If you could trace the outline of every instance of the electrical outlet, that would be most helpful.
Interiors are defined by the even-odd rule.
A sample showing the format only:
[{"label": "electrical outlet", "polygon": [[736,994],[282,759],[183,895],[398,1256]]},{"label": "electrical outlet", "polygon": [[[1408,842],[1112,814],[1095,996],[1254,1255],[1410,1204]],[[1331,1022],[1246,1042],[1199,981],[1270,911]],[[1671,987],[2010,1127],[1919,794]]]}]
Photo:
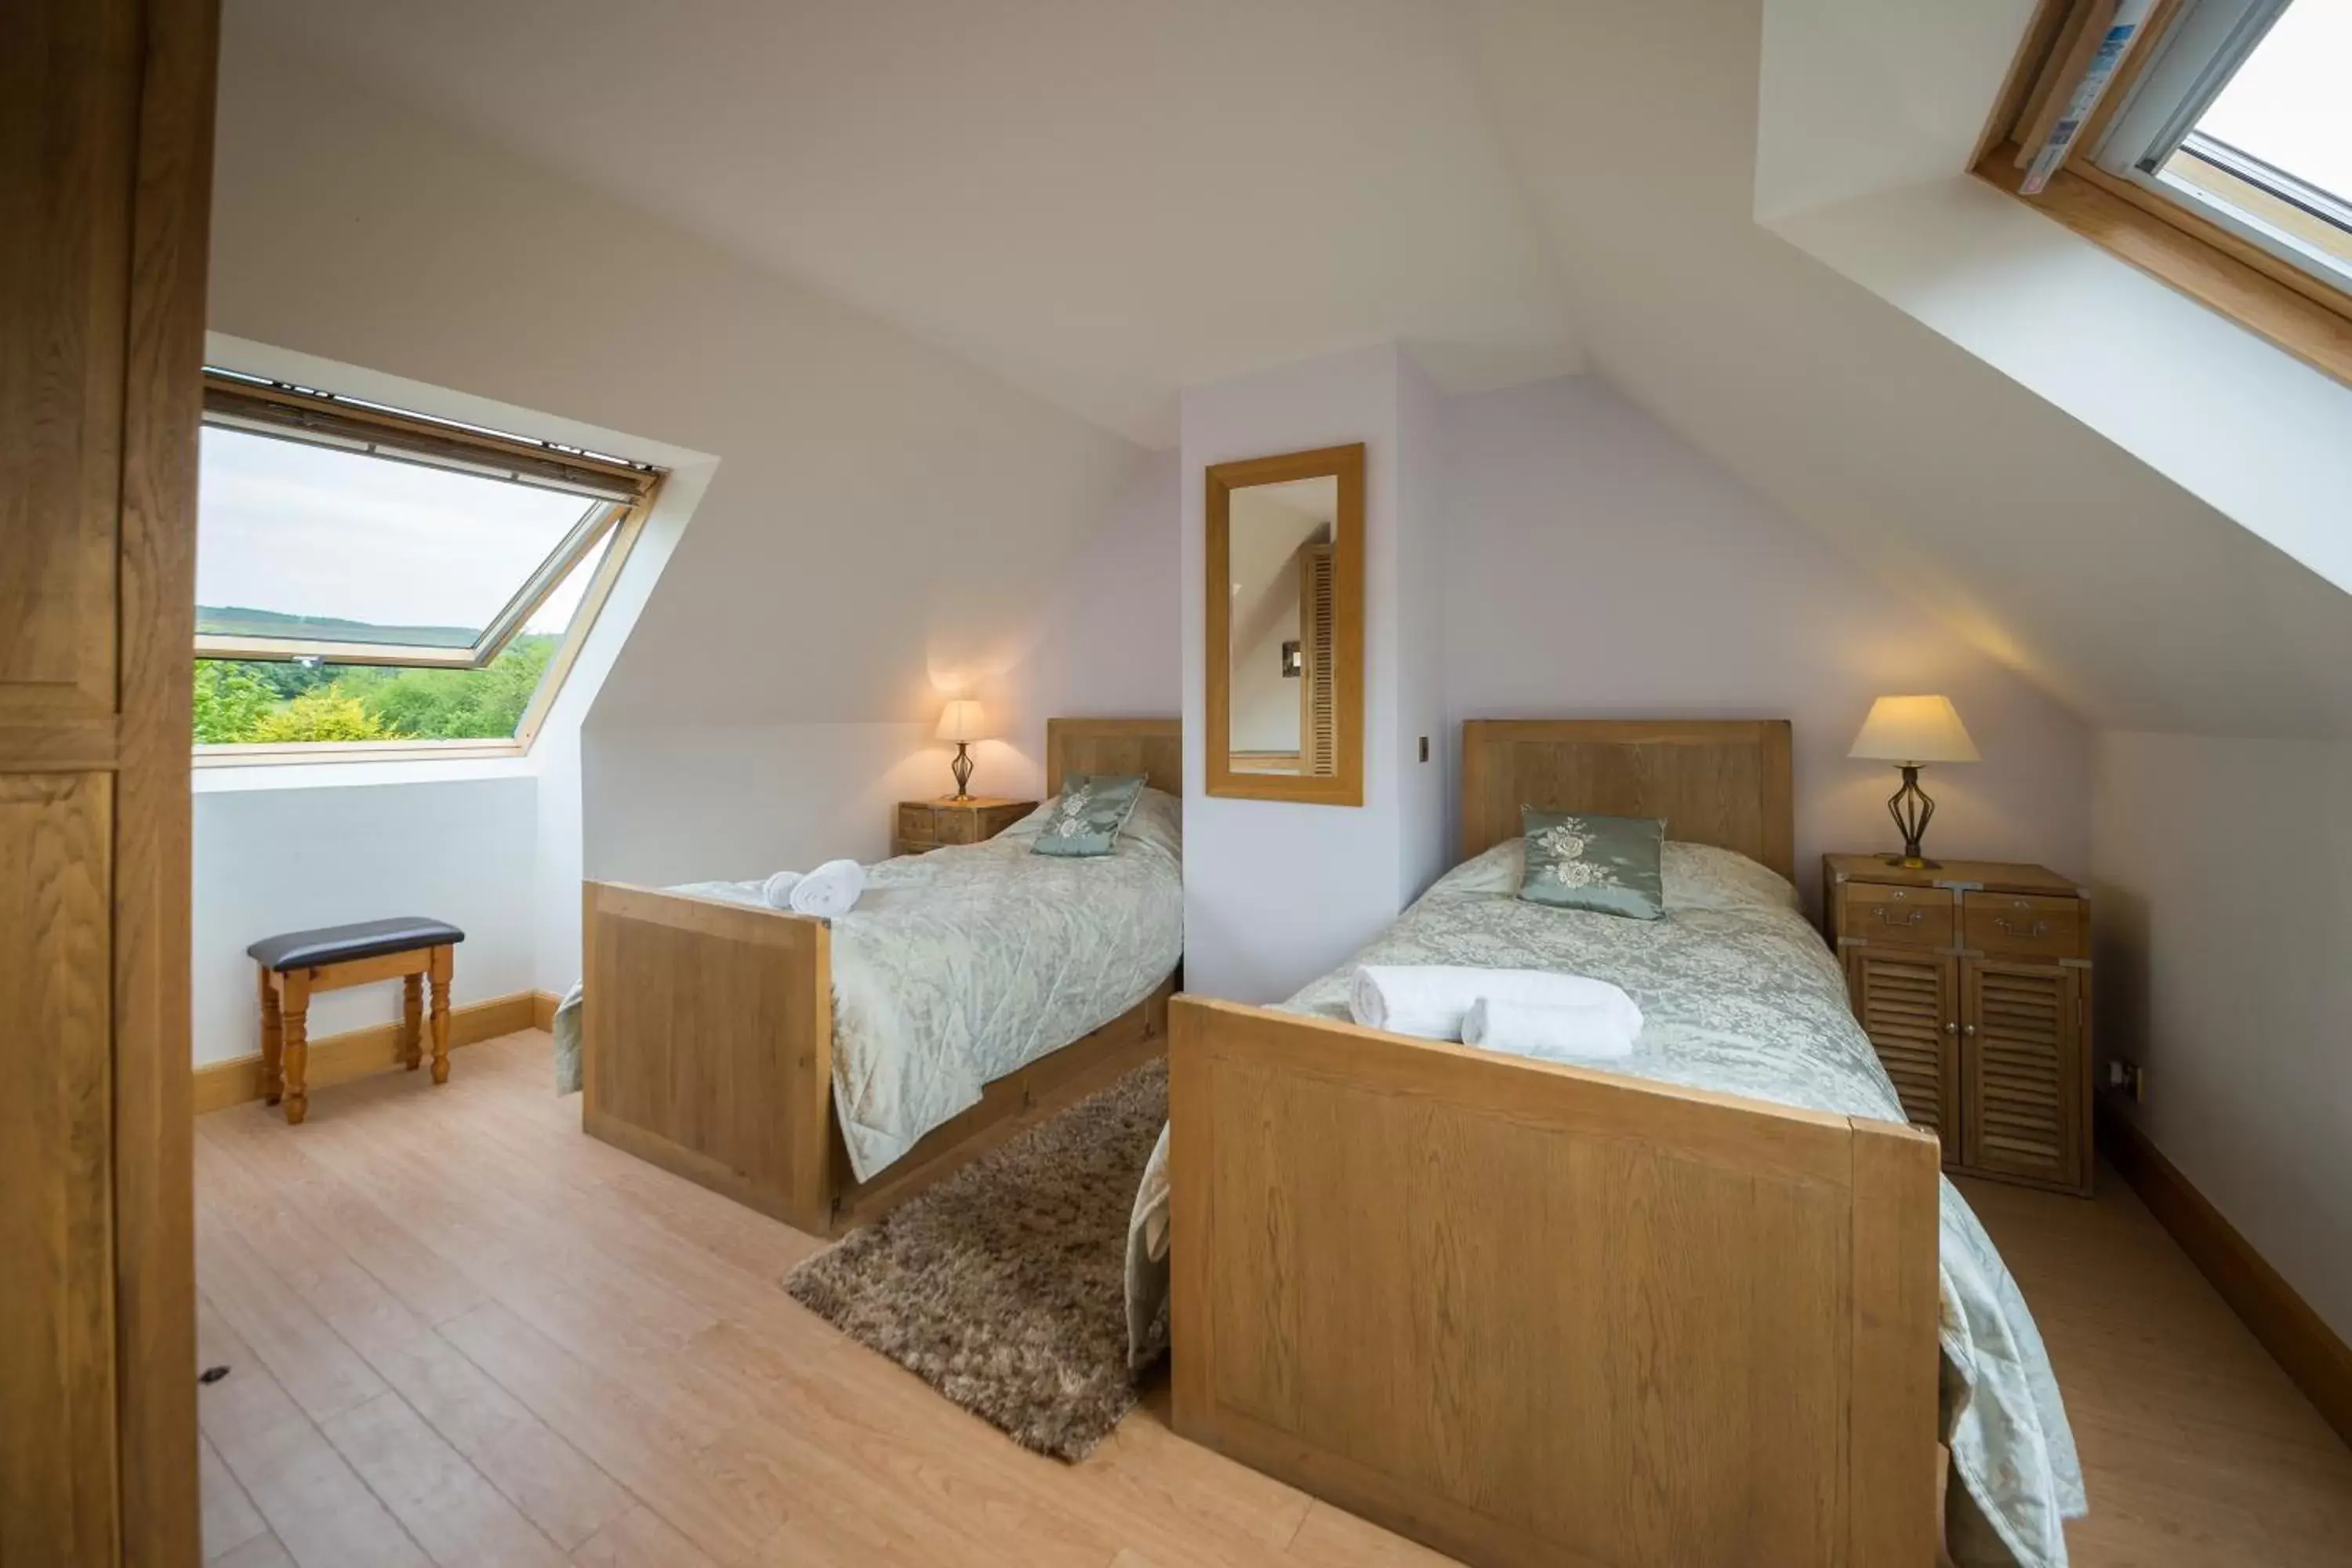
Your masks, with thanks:
[{"label": "electrical outlet", "polygon": [[2122,1058],[2113,1058],[2108,1060],[2107,1086],[2111,1090],[2128,1093],[2135,1101],[2146,1102],[2146,1071],[2137,1064]]},{"label": "electrical outlet", "polygon": [[1424,735],[1418,738],[1418,759],[1420,763],[1425,763],[1429,761],[1430,753],[1429,738]]}]

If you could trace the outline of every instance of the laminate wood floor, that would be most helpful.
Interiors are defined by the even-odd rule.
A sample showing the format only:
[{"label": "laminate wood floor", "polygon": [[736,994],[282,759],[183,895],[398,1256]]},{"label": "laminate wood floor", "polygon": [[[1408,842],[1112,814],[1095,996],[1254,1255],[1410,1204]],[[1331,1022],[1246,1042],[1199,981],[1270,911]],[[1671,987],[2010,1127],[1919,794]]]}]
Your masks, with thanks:
[{"label": "laminate wood floor", "polygon": [[[603,1564],[616,1568],[789,1564],[1011,1563],[1090,1568],[1175,1568],[1179,1564],[1435,1564],[1436,1556],[1172,1436],[1151,1401],[1081,1467],[1031,1456],[796,1306],[775,1283],[816,1242],[579,1134],[578,1101],[551,1095],[549,1037],[531,1031],[461,1050],[442,1090],[421,1074],[393,1074],[321,1090],[299,1130],[252,1104],[199,1119],[197,1170],[201,1356],[232,1372],[200,1392],[205,1555],[236,1568]],[[2089,1469],[2094,1514],[2072,1533],[2078,1564],[2352,1563],[2352,1459],[2121,1184],[2108,1176],[2095,1203],[1971,1185],[2049,1336]]]}]

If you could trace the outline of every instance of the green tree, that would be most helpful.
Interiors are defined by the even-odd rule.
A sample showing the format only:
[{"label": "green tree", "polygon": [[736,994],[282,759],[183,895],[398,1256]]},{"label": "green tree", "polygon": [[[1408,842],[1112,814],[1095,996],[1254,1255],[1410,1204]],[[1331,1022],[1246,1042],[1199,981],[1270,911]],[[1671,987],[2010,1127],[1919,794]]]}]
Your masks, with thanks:
[{"label": "green tree", "polygon": [[279,702],[278,694],[244,665],[214,661],[197,661],[194,675],[194,739],[201,743],[235,743],[248,741],[251,729]]},{"label": "green tree", "polygon": [[205,743],[258,743],[418,739],[503,739],[512,736],[535,694],[560,639],[548,634],[518,637],[482,669],[443,669],[299,663],[295,661],[196,661],[194,677],[195,739]]},{"label": "green tree", "polygon": [[408,669],[385,673],[380,683],[356,691],[370,712],[406,735],[457,739],[502,739],[513,735],[542,678],[555,641],[551,637],[518,637],[487,668],[478,670]]},{"label": "green tree", "polygon": [[335,742],[367,742],[405,738],[366,711],[359,698],[344,694],[339,683],[310,690],[283,705],[259,716],[242,739],[254,743]]}]

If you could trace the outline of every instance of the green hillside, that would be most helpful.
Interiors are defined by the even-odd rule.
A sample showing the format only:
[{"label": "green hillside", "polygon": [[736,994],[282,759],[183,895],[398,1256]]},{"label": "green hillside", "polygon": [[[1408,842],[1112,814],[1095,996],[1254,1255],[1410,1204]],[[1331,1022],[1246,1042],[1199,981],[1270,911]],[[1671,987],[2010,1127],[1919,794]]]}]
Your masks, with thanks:
[{"label": "green hillside", "polygon": [[387,625],[331,617],[302,616],[242,606],[214,606],[199,605],[196,608],[197,633],[292,639],[358,642],[441,647],[465,647],[472,645],[481,629],[447,626]]}]

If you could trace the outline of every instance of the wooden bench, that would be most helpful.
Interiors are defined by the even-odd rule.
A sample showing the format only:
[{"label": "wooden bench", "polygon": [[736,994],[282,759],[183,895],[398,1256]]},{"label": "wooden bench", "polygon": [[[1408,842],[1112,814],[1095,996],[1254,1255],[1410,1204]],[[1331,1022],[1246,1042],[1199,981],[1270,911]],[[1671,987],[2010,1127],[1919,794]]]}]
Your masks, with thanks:
[{"label": "wooden bench", "polygon": [[247,949],[257,965],[261,1023],[262,1081],[267,1103],[283,1105],[287,1122],[299,1125],[307,1115],[307,1012],[311,994],[399,977],[405,983],[400,1047],[405,1068],[416,1069],[422,1058],[423,982],[430,979],[431,1072],[436,1086],[448,1077],[448,992],[455,943],[464,941],[464,931],[446,922],[418,917],[403,917],[293,932],[257,941]]}]

